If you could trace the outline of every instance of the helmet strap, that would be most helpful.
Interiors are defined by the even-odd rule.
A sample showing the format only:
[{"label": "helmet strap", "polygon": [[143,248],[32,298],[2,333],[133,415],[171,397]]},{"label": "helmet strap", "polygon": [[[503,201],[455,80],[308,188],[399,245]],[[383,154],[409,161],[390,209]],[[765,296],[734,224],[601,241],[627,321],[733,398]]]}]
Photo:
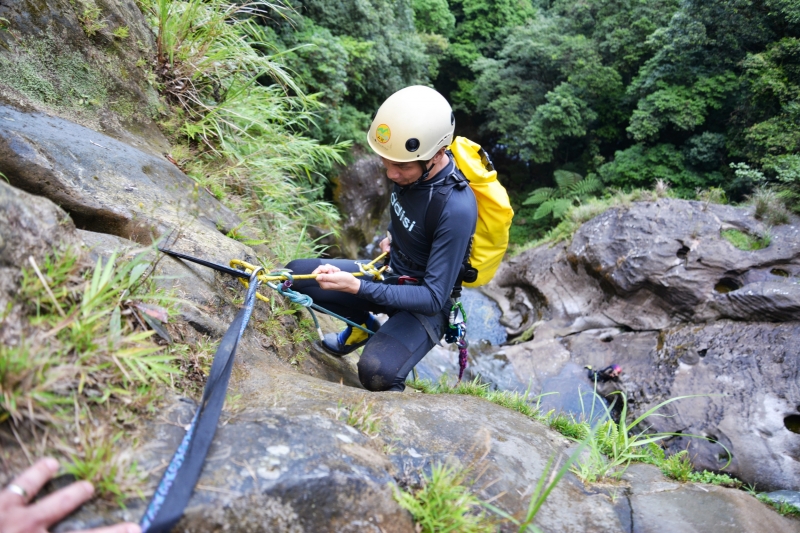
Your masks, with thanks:
[{"label": "helmet strap", "polygon": [[428,165],[432,160],[426,161],[419,161],[423,171],[421,176],[416,181],[409,185],[410,188],[420,182],[425,181],[429,176],[430,172],[436,164],[431,164],[429,168]]}]

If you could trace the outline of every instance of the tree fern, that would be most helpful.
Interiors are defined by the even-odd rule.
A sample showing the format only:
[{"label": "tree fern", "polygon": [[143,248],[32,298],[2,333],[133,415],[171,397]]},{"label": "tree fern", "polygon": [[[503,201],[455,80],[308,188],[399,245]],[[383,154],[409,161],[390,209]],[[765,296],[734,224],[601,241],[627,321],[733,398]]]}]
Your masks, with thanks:
[{"label": "tree fern", "polygon": [[562,219],[565,215],[573,206],[574,198],[562,198],[553,200],[552,213],[555,219]]},{"label": "tree fern", "polygon": [[547,187],[542,187],[544,188],[539,188],[533,191],[529,196],[523,203],[523,205],[537,205],[542,203],[546,201],[552,197],[557,192],[556,189],[551,188]]},{"label": "tree fern", "polygon": [[537,209],[534,215],[534,219],[537,220],[543,218],[552,213],[555,200],[549,199],[542,203]]},{"label": "tree fern", "polygon": [[553,176],[559,188],[542,187],[533,191],[522,205],[539,205],[533,217],[536,221],[552,214],[553,218],[557,220],[563,219],[574,205],[579,204],[584,199],[602,191],[603,187],[602,182],[592,173],[584,179],[579,173],[562,170],[556,170]]},{"label": "tree fern", "polygon": [[568,190],[583,179],[581,175],[577,173],[563,170],[556,170],[554,173],[554,178],[556,182],[560,191]]},{"label": "tree fern", "polygon": [[593,173],[588,176],[572,184],[568,188],[569,192],[568,195],[575,198],[583,198],[601,190],[603,186],[599,179]]}]

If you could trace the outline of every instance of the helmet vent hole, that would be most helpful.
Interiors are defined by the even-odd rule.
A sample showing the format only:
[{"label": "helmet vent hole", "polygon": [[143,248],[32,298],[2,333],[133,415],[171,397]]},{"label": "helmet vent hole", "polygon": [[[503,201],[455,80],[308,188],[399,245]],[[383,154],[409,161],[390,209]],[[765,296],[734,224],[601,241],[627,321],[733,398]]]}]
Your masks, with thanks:
[{"label": "helmet vent hole", "polygon": [[415,138],[411,138],[406,141],[405,146],[406,150],[410,152],[414,152],[418,150],[420,146],[420,141]]},{"label": "helmet vent hole", "polygon": [[450,118],[451,122],[451,126],[453,126],[455,122],[454,112],[453,114],[451,111],[451,116]]}]

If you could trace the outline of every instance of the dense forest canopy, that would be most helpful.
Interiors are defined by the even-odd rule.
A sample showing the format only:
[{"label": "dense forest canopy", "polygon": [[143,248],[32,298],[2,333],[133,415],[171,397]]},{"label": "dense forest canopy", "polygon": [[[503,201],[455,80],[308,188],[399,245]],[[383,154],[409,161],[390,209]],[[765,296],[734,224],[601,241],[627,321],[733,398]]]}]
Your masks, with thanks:
[{"label": "dense forest canopy", "polygon": [[412,83],[430,84],[448,97],[457,111],[457,131],[482,143],[498,161],[505,181],[518,201],[537,188],[553,184],[558,171],[601,181],[602,187],[626,190],[652,187],[657,180],[667,181],[676,195],[691,198],[700,190],[721,189],[732,201],[741,201],[757,187],[771,185],[797,210],[800,173],[800,0],[342,0],[291,0],[296,16],[268,22],[278,47],[301,87],[324,104],[313,129],[320,141],[352,140],[361,144],[369,118],[383,99],[394,91]]}]

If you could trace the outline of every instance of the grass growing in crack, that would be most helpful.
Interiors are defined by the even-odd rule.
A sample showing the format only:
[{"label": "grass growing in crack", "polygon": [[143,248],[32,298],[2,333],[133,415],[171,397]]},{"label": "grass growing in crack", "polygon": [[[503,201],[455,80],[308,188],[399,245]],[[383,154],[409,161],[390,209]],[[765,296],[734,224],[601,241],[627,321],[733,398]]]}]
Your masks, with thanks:
[{"label": "grass growing in crack", "polygon": [[417,525],[417,531],[424,533],[457,532],[466,533],[482,533],[496,530],[496,521],[482,510],[483,502],[470,491],[468,481],[468,470],[441,463],[432,464],[430,475],[423,474],[420,488],[404,491],[394,485],[394,496],[399,505],[411,513]]},{"label": "grass growing in crack", "polygon": [[[619,479],[633,461],[651,463],[679,476],[690,475],[685,469],[688,458],[684,460],[679,453],[666,460],[663,451],[657,444],[677,434],[664,432],[649,433],[650,427],[643,427],[644,421],[651,416],[658,416],[657,412],[669,403],[694,396],[681,396],[664,401],[653,407],[630,422],[627,421],[627,400],[624,394],[616,392],[622,399],[622,407],[618,423],[613,421],[606,406],[608,420],[599,426],[588,441],[588,453],[574,464],[572,471],[586,483],[595,483],[607,478]],[[682,436],[694,437],[709,440],[705,437],[683,434]]]},{"label": "grass growing in crack", "polygon": [[463,381],[451,386],[447,381],[447,376],[443,375],[437,383],[427,379],[416,379],[407,381],[407,385],[424,393],[431,394],[457,394],[475,396],[521,413],[531,418],[542,419],[537,405],[530,403],[528,390],[524,393],[505,391],[490,390],[490,384],[481,382],[479,376],[471,381]]},{"label": "grass growing in crack", "polygon": [[726,229],[721,232],[721,236],[740,250],[749,251],[753,251],[762,249],[768,247],[771,242],[771,236],[768,231],[763,235],[759,237],[754,236],[736,229]]},{"label": "grass growing in crack", "polygon": [[784,516],[800,517],[800,508],[784,500],[780,499],[774,500],[765,494],[759,494],[755,497],[760,501],[770,506],[781,515]]},{"label": "grass growing in crack", "polygon": [[94,266],[84,261],[76,250],[69,249],[49,257],[39,265],[31,258],[27,267],[22,270],[20,289],[5,319],[18,319],[22,333],[18,342],[0,345],[0,422],[6,421],[26,455],[31,456],[18,436],[20,431],[28,432],[35,438],[43,431],[38,447],[55,451],[72,459],[73,474],[94,481],[102,496],[118,498],[136,484],[132,462],[110,451],[116,439],[109,434],[145,413],[156,396],[159,383],[170,384],[172,375],[180,371],[174,364],[175,356],[150,340],[153,332],[145,326],[141,309],[166,315],[170,311],[155,304],[170,306],[172,298],[156,291],[147,274],[150,266],[143,253],[127,261],[116,261],[116,255],[103,262],[100,258]]},{"label": "grass growing in crack", "polygon": [[380,431],[382,424],[382,420],[380,415],[374,412],[374,404],[366,402],[366,399],[362,399],[361,402],[351,406],[345,406],[340,402],[338,405],[338,411],[340,414],[336,417],[342,420],[347,424],[359,430],[371,438],[377,437]]}]

